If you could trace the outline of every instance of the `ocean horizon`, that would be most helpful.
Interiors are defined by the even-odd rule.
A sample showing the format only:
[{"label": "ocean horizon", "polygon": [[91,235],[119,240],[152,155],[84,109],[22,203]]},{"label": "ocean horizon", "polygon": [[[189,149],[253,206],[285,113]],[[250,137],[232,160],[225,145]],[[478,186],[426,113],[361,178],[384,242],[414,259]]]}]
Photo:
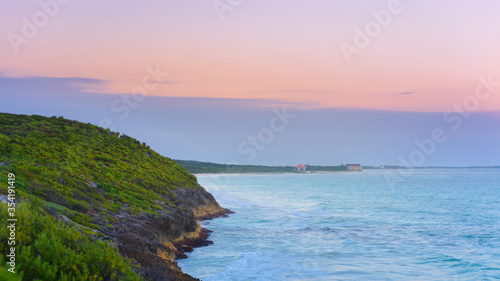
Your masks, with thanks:
[{"label": "ocean horizon", "polygon": [[387,175],[396,171],[374,170],[359,172],[292,174],[225,174],[197,175],[199,183],[212,194],[221,205],[236,212],[228,217],[204,222],[203,226],[213,231],[210,238],[215,244],[188,253],[188,258],[177,261],[184,272],[202,280],[500,280],[500,169],[432,169],[414,170],[412,174],[397,178]]}]

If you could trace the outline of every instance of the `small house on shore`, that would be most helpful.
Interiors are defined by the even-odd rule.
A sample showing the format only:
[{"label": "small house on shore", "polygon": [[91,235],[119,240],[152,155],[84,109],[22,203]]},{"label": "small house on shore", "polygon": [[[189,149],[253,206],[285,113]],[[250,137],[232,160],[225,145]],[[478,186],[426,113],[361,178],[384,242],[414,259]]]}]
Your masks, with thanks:
[{"label": "small house on shore", "polygon": [[306,170],[306,166],[302,164],[300,164],[295,167],[297,172],[305,172]]},{"label": "small house on shore", "polygon": [[346,164],[347,171],[362,171],[362,166],[359,164]]}]

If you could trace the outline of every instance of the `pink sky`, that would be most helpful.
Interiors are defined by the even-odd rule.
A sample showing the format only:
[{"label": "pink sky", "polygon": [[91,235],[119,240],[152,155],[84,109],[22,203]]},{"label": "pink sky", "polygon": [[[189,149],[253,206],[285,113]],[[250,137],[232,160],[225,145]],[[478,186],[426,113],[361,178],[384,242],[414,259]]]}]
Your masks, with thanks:
[{"label": "pink sky", "polygon": [[[496,81],[500,81],[500,16],[500,2],[491,0],[471,1],[399,1],[400,12],[392,15],[389,23],[348,62],[339,47],[344,42],[354,45],[355,27],[364,28],[373,18],[371,12],[386,9],[390,1],[301,1],[297,0],[279,1],[256,0],[244,1],[225,14],[222,22],[210,1],[117,1],[72,1],[59,7],[59,11],[25,44],[20,44],[16,55],[8,38],[9,33],[22,34],[23,16],[31,20],[36,13],[42,10],[37,1],[4,1],[0,14],[2,21],[0,33],[4,35],[0,41],[0,74],[6,76],[85,77],[108,81],[99,89],[88,89],[108,93],[126,93],[139,84],[146,73],[145,67],[159,65],[164,72],[170,72],[169,83],[162,84],[148,94],[160,96],[238,98],[268,98],[301,101],[327,107],[344,107],[412,111],[445,111],[474,94],[480,76],[496,75]],[[500,89],[480,105],[478,111],[500,111]]]}]

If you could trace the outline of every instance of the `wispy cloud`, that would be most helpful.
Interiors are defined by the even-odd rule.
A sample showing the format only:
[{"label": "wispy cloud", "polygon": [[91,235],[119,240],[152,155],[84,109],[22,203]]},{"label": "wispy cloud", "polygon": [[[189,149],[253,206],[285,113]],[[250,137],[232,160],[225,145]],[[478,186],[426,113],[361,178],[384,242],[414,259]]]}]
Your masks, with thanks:
[{"label": "wispy cloud", "polygon": [[55,93],[62,92],[66,93],[85,92],[88,90],[97,90],[105,86],[108,82],[107,80],[79,77],[47,77],[39,76],[17,77],[0,76],[0,88],[6,91],[31,93],[31,94],[51,91]]},{"label": "wispy cloud", "polygon": [[415,94],[415,92],[403,92],[396,94],[397,96],[408,95]]},{"label": "wispy cloud", "polygon": [[[266,149],[266,153],[259,154],[254,164],[283,165],[304,161],[324,165],[331,165],[352,162],[360,162],[366,164],[397,164],[398,155],[408,152],[415,139],[421,140],[428,136],[429,126],[445,128],[451,124],[443,121],[442,112],[410,112],[347,108],[308,107],[295,100],[150,96],[134,109],[127,120],[121,120],[117,114],[118,107],[111,106],[118,98],[122,105],[129,100],[127,94],[95,93],[85,92],[86,87],[79,87],[80,82],[87,85],[106,83],[107,81],[83,78],[64,78],[32,77],[16,78],[0,76],[0,112],[59,116],[100,125],[103,118],[111,120],[117,131],[141,139],[162,154],[177,159],[191,159],[224,163],[229,161],[246,162],[246,158],[238,150],[238,145],[250,136],[258,137],[257,132],[270,126],[269,120],[273,115],[273,109],[281,110],[286,107],[286,112],[298,116],[282,135],[277,134],[275,142]],[[427,163],[431,165],[498,165],[500,133],[497,129],[500,115],[492,113],[473,113],[458,135],[453,137],[453,145],[447,145]],[[399,95],[395,93],[385,95],[388,100]]]}]

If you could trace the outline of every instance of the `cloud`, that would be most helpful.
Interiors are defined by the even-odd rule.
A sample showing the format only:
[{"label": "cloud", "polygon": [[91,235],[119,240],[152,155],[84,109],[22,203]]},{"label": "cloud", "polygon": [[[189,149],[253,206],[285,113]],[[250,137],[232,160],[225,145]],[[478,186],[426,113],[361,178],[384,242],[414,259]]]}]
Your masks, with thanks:
[{"label": "cloud", "polygon": [[415,94],[415,92],[400,92],[402,93],[398,93],[397,96],[408,95]]},{"label": "cloud", "polygon": [[52,92],[54,94],[62,92],[67,93],[84,92],[88,89],[93,89],[97,90],[104,86],[109,81],[99,79],[80,77],[45,77],[39,76],[17,77],[0,76],[0,89],[5,93],[0,93],[1,94],[16,94],[29,93],[33,94],[38,93]]},{"label": "cloud", "polygon": [[[32,77],[17,78],[0,76],[0,112],[59,116],[99,125],[103,119],[111,120],[114,130],[129,135],[147,143],[161,154],[177,159],[191,159],[224,163],[236,161],[241,164],[288,165],[301,162],[330,165],[352,162],[360,162],[364,164],[399,164],[399,155],[408,156],[415,148],[415,140],[422,140],[429,137],[433,128],[444,128],[448,133],[452,124],[443,120],[442,113],[389,111],[347,108],[308,107],[302,103],[291,100],[151,96],[132,107],[128,107],[129,113],[125,119],[121,118],[127,94],[91,93],[84,91],[90,86],[99,86],[108,81],[96,79],[73,77],[64,78]],[[473,113],[457,134],[450,135],[450,140],[436,148],[436,152],[426,165],[498,165],[500,134],[498,113]],[[257,159],[250,164],[247,160],[247,154],[238,149],[242,143],[250,144],[249,138],[261,137],[272,126],[280,126],[279,116],[288,113],[296,116],[284,130],[273,132],[272,142],[260,143],[266,147],[262,150],[257,150]],[[385,96],[408,95],[413,91]],[[283,113],[276,116],[275,109]]]},{"label": "cloud", "polygon": [[[29,113],[36,107],[36,113],[40,114],[52,110],[62,111],[60,114],[82,110],[84,104],[94,107],[106,108],[111,111],[110,107],[113,102],[126,98],[131,93],[110,93],[105,91],[105,85],[110,82],[105,80],[81,77],[44,77],[40,76],[10,77],[0,75],[0,96],[4,102],[0,106],[0,111],[22,112]],[[318,107],[315,104],[287,99],[248,99],[226,98],[190,97],[149,96],[142,105],[159,110],[176,111],[180,108],[187,108],[201,110],[206,108],[236,111],[240,110],[251,111],[267,111],[271,108],[287,106],[293,108],[307,108]],[[41,101],[45,102],[50,101],[51,106],[40,106]],[[165,84],[178,83],[174,81],[161,81]]]}]

